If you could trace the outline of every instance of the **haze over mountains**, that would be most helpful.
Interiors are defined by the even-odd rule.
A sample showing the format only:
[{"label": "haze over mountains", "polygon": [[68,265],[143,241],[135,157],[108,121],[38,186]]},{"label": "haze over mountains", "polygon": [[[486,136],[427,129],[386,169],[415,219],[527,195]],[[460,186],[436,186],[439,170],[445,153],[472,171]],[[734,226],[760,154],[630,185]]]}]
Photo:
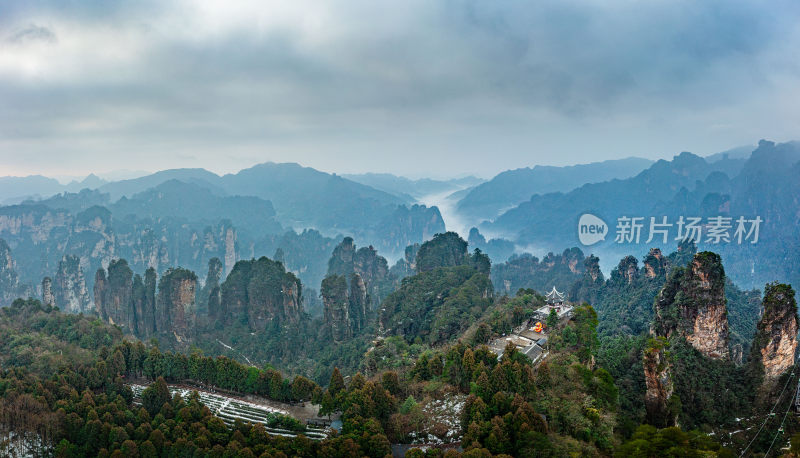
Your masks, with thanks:
[{"label": "haze over mountains", "polygon": [[[800,155],[797,143],[774,144],[763,140],[751,155],[746,146],[703,158],[684,152],[669,160],[652,161],[635,157],[564,167],[542,166],[505,171],[487,181],[472,177],[444,180],[410,179],[389,174],[336,175],[291,163],[265,163],[224,176],[199,168],[170,169],[132,179],[107,182],[94,175],[63,186],[53,179],[39,176],[0,178],[1,200],[19,203],[0,207],[0,238],[5,239],[17,259],[20,281],[35,285],[42,275],[52,274],[63,255],[78,255],[88,272],[124,254],[135,267],[163,269],[178,264],[201,272],[210,257],[228,258],[227,270],[235,260],[274,254],[279,247],[287,254],[286,267],[316,286],[325,269],[310,253],[324,253],[344,236],[351,236],[362,246],[372,245],[391,261],[401,257],[405,247],[428,239],[434,234],[454,229],[498,263],[526,251],[539,256],[580,245],[576,227],[578,217],[585,212],[599,216],[612,228],[619,216],[666,216],[672,221],[683,215],[721,216],[759,215],[765,219],[759,244],[724,244],[716,247],[728,261],[731,278],[745,286],[756,286],[771,278],[795,280],[795,262],[778,247],[797,243],[797,183]],[[622,244],[610,237],[584,251],[601,254],[602,268],[608,272],[614,259],[630,252],[644,254],[649,247],[644,238],[637,244]],[[678,246],[674,237],[663,247]]]},{"label": "haze over mountains", "polygon": [[[763,139],[752,152],[731,151],[705,158],[686,152],[655,162],[633,158],[565,167],[535,167],[504,172],[492,179],[416,180],[384,174],[338,176],[295,164],[266,163],[223,176],[199,168],[167,170],[133,179],[108,182],[0,207],[0,326],[7,335],[0,360],[11,367],[59,367],[77,351],[58,339],[78,339],[82,349],[125,336],[121,349],[97,351],[107,360],[86,372],[89,388],[103,386],[99,376],[114,366],[120,388],[133,377],[164,378],[167,382],[197,384],[279,400],[310,401],[317,417],[333,413],[346,422],[345,437],[362,413],[375,420],[372,437],[387,437],[371,456],[385,456],[390,445],[419,443],[416,431],[430,430],[426,442],[484,444],[494,452],[530,456],[543,440],[518,440],[511,449],[477,432],[505,425],[510,431],[525,430],[529,420],[505,423],[498,414],[491,422],[479,412],[507,408],[569,422],[539,421],[551,444],[562,444],[567,435],[603,451],[616,446],[640,429],[676,425],[713,431],[716,437],[731,437],[741,450],[767,407],[781,403],[784,376],[793,377],[798,324],[794,291],[786,282],[799,281],[800,142],[777,144]],[[416,399],[427,407],[457,401],[445,416],[447,429],[409,421],[424,417]],[[585,239],[579,222],[589,213],[603,237]],[[639,218],[642,236],[625,236],[624,219]],[[363,399],[380,401],[383,410],[352,410]],[[738,232],[737,219],[760,222],[759,231]],[[575,432],[572,424],[598,425],[590,437]],[[685,218],[699,221],[691,236],[681,236]],[[567,302],[541,295],[553,287],[563,291]],[[31,332],[63,336],[54,339],[16,337]],[[670,222],[663,238],[653,236],[661,220]],[[33,176],[29,191],[49,181]],[[163,418],[176,414],[159,401]],[[520,332],[540,340],[513,341]],[[291,383],[277,371],[298,374]],[[554,449],[543,456],[565,456]]]}]

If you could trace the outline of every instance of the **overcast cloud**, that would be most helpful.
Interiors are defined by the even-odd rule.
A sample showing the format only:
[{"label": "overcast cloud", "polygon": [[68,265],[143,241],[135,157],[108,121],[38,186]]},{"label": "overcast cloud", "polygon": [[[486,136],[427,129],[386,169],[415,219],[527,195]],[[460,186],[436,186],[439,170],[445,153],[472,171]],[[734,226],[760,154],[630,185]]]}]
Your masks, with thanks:
[{"label": "overcast cloud", "polygon": [[486,176],[504,169],[540,164],[564,164],[635,155],[653,158],[668,157],[683,150],[706,154],[766,138],[781,141],[800,138],[800,4],[795,0],[766,2],[725,1],[472,1],[468,0],[340,1],[21,1],[0,3],[0,174],[81,174],[119,169],[152,170],[175,167],[202,167],[226,173],[264,161],[291,161],[333,172],[391,171],[399,174],[447,176],[468,172]]}]

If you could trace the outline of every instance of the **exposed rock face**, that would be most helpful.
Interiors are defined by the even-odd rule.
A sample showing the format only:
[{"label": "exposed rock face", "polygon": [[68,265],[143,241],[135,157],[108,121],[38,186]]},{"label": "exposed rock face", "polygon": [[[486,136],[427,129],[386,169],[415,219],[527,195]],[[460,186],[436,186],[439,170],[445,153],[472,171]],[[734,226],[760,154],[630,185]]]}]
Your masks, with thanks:
[{"label": "exposed rock face", "polygon": [[695,255],[693,261],[684,269],[677,269],[671,274],[656,300],[656,315],[652,331],[657,335],[669,338],[674,335],[684,337],[696,349],[706,356],[713,358],[727,358],[729,354],[728,339],[729,335],[726,304],[724,290],[725,276],[719,255],[709,252],[702,252]]},{"label": "exposed rock face", "polygon": [[366,327],[371,315],[369,305],[370,298],[365,282],[358,273],[351,273],[349,287],[346,277],[342,275],[329,275],[323,281],[321,287],[321,294],[324,306],[324,319],[334,341],[339,342],[347,339],[355,335]]},{"label": "exposed rock face", "polygon": [[367,311],[374,309],[391,291],[394,281],[390,274],[387,260],[378,254],[373,246],[357,248],[351,237],[345,237],[341,243],[336,246],[329,261],[327,275],[340,275],[351,281],[354,275],[358,276],[366,293],[364,305]]},{"label": "exposed rock face", "polygon": [[303,313],[303,309],[301,293],[301,285],[299,280],[295,278],[285,281],[282,287],[283,309],[283,316],[289,323],[295,323],[299,321]]},{"label": "exposed rock face", "polygon": [[94,302],[95,308],[102,319],[108,321],[108,312],[106,308],[104,300],[108,289],[108,282],[105,269],[101,268],[96,271],[93,289]]},{"label": "exposed rock face", "polygon": [[223,272],[223,264],[219,258],[215,257],[209,260],[208,267],[208,271],[204,285],[198,295],[198,315],[207,315],[209,310],[209,304],[213,301],[216,308],[220,301],[220,282]]},{"label": "exposed rock face", "polygon": [[132,270],[140,273],[151,266],[160,272],[171,266],[179,265],[196,270],[203,269],[212,257],[219,257],[228,271],[234,266],[238,255],[237,231],[230,221],[221,220],[211,225],[192,223],[167,217],[155,219],[123,216],[118,219],[106,208],[97,205],[85,208],[76,202],[60,202],[72,210],[52,209],[40,204],[29,204],[0,208],[0,236],[15,248],[16,272],[20,274],[19,281],[26,284],[39,283],[44,276],[52,276],[54,292],[57,296],[58,284],[55,274],[64,254],[78,255],[84,273],[90,299],[94,279],[92,273],[101,267],[106,268],[112,259],[125,258]]},{"label": "exposed rock face", "polygon": [[615,275],[619,275],[623,280],[629,284],[633,283],[639,275],[638,260],[633,256],[627,256],[621,260],[618,265],[616,271],[612,272],[612,279]]},{"label": "exposed rock face", "polygon": [[295,275],[286,271],[282,263],[263,257],[257,260],[239,261],[221,287],[221,300],[218,306],[214,300],[209,300],[209,313],[211,318],[225,323],[244,319],[253,332],[265,331],[266,327],[276,321],[280,324],[298,322],[302,315],[301,297],[302,293],[302,285]]},{"label": "exposed rock face", "polygon": [[11,254],[11,250],[7,243],[2,239],[0,239],[0,305],[6,305],[11,303],[15,297],[18,286],[18,277],[15,268],[15,263]]},{"label": "exposed rock face", "polygon": [[95,305],[101,317],[110,323],[118,325],[123,331],[131,334],[135,333],[135,314],[131,306],[131,298],[133,273],[124,259],[110,261],[107,273],[103,268],[98,270],[95,278],[94,295]]},{"label": "exposed rock face", "polygon": [[144,314],[138,318],[140,323],[139,329],[143,328],[144,334],[149,336],[158,331],[158,325],[155,321],[157,276],[155,269],[151,267],[145,271],[144,284],[145,303],[144,304]]},{"label": "exposed rock face", "polygon": [[581,278],[570,286],[569,295],[569,300],[577,302],[587,302],[591,304],[597,304],[599,301],[599,295],[605,280],[599,265],[599,258],[593,255],[591,255],[583,259],[583,274]]},{"label": "exposed rock face", "polygon": [[561,257],[561,262],[567,265],[567,266],[572,273],[582,274],[584,272],[582,264],[585,258],[581,250],[565,250]]},{"label": "exposed rock face", "polygon": [[408,265],[412,272],[417,270],[416,259],[417,255],[421,247],[420,243],[416,243],[406,247],[404,251],[404,259]]},{"label": "exposed rock face", "polygon": [[[154,336],[158,330],[156,320],[155,300],[156,278],[156,273],[154,268],[148,268],[145,274],[144,281],[140,275],[135,275],[133,280],[131,297],[132,303],[132,310],[135,316],[135,327],[134,332],[136,336],[142,339],[147,339]],[[166,322],[161,324],[166,327]]]},{"label": "exposed rock face", "polygon": [[355,255],[353,263],[354,272],[361,276],[365,283],[369,285],[374,285],[381,281],[385,280],[388,275],[389,268],[387,260],[383,257],[378,255],[376,250],[371,246],[359,248]]},{"label": "exposed rock face", "polygon": [[322,281],[320,293],[323,299],[324,307],[324,318],[327,325],[330,329],[332,339],[338,343],[351,337],[352,333],[351,321],[349,316],[350,304],[348,296],[346,277],[339,275],[329,275]]},{"label": "exposed rock face", "polygon": [[196,323],[195,296],[196,292],[197,278],[195,274],[187,269],[178,268],[167,270],[159,281],[158,296],[156,307],[156,315],[159,319],[156,327],[167,325],[168,329],[157,329],[162,334],[171,332],[178,343],[187,343],[195,333]]},{"label": "exposed rock face", "polygon": [[669,263],[667,258],[662,253],[660,249],[656,248],[652,248],[644,260],[644,264],[645,274],[647,278],[656,278],[654,277],[665,275],[669,268]]},{"label": "exposed rock face", "polygon": [[760,361],[764,371],[765,382],[773,381],[793,366],[797,347],[798,322],[797,309],[794,290],[789,285],[773,283],[766,285],[763,303],[763,315],[758,325],[752,348],[752,360]]},{"label": "exposed rock face", "polygon": [[409,208],[405,206],[398,206],[393,213],[382,220],[377,226],[375,231],[379,236],[380,243],[379,247],[382,251],[396,253],[408,245],[430,239],[435,234],[442,233],[446,230],[444,222],[437,207],[427,207],[423,205],[414,205]]},{"label": "exposed rock face", "polygon": [[42,301],[43,305],[48,306],[55,306],[55,297],[52,290],[52,281],[50,277],[44,277],[42,281]]},{"label": "exposed rock face", "polygon": [[65,255],[59,263],[55,284],[55,293],[54,297],[55,303],[61,310],[71,313],[88,313],[92,310],[91,303],[79,257],[72,255]]},{"label": "exposed rock face", "polygon": [[354,267],[353,267],[356,250],[356,245],[351,237],[345,237],[340,244],[335,247],[329,260],[328,265],[328,275],[344,275],[353,272]]},{"label": "exposed rock face", "polygon": [[675,414],[671,412],[670,402],[674,389],[671,374],[671,366],[667,359],[665,352],[666,340],[652,340],[650,346],[645,351],[643,357],[643,364],[646,384],[645,403],[648,423],[660,427],[674,425],[676,420]]},{"label": "exposed rock face", "polygon": [[236,250],[236,230],[232,227],[228,226],[223,228],[224,240],[224,250],[225,272],[230,273],[234,267],[237,261]]},{"label": "exposed rock face", "polygon": [[601,270],[599,266],[599,257],[591,255],[585,259],[584,263],[585,269],[585,274],[591,278],[592,282],[597,282],[598,280],[603,281],[603,275]]},{"label": "exposed rock face", "polygon": [[367,291],[365,283],[359,274],[353,273],[350,280],[349,301],[349,312],[352,330],[354,334],[365,327],[369,312],[368,297]]},{"label": "exposed rock face", "polygon": [[154,328],[148,328],[147,324],[143,322],[144,318],[147,314],[146,309],[146,297],[144,283],[141,275],[137,274],[133,277],[131,299],[133,312],[136,318],[135,323],[135,328],[132,332],[138,337],[144,339],[148,338],[154,334]]}]

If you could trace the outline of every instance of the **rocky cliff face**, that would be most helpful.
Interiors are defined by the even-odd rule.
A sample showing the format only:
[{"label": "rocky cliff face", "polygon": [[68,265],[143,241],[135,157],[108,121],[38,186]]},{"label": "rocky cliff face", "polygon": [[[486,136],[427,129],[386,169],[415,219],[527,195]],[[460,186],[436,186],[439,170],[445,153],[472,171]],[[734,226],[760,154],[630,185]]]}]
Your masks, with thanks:
[{"label": "rocky cliff face", "polygon": [[376,235],[370,239],[380,241],[379,247],[383,252],[398,253],[409,245],[427,240],[436,234],[446,232],[445,224],[437,207],[427,207],[423,205],[414,205],[409,208],[404,206],[398,206],[393,213],[382,220],[376,227],[374,231]]},{"label": "rocky cliff face", "polygon": [[751,359],[760,362],[764,372],[765,382],[773,381],[793,366],[797,347],[798,322],[797,307],[794,290],[789,285],[775,283],[766,285],[763,303],[763,315],[758,325],[752,348]]},{"label": "rocky cliff face", "polygon": [[355,273],[351,276],[348,302],[349,300],[349,316],[354,335],[367,325],[367,318],[369,314],[369,297],[367,293],[367,289],[365,283],[359,274]]},{"label": "rocky cliff face", "polygon": [[662,253],[660,249],[656,248],[652,248],[644,260],[645,276],[651,279],[660,276],[666,275],[669,269],[669,261]]},{"label": "rocky cliff face", "polygon": [[0,239],[0,306],[10,304],[15,298],[18,286],[18,277],[15,268],[15,262],[11,254],[11,250],[7,243],[2,239]]},{"label": "rocky cliff face", "polygon": [[321,294],[324,306],[324,319],[334,341],[339,342],[347,339],[355,335],[366,327],[370,318],[369,297],[366,284],[358,272],[350,275],[349,287],[346,277],[342,275],[329,275],[323,281],[321,287]]},{"label": "rocky cliff face", "polygon": [[585,274],[590,278],[592,282],[602,281],[604,280],[602,272],[599,266],[599,258],[593,255],[588,256],[590,257],[585,258],[584,264],[585,270]]},{"label": "rocky cliff face", "polygon": [[49,277],[44,277],[42,281],[42,304],[46,306],[55,306],[55,297],[53,293],[52,286],[52,279]]},{"label": "rocky cliff face", "polygon": [[643,362],[646,386],[645,403],[648,423],[660,427],[674,425],[676,421],[676,414],[671,411],[670,401],[674,390],[671,373],[672,368],[667,358],[665,348],[667,344],[665,340],[653,339],[643,355]]},{"label": "rocky cliff face", "polygon": [[[156,299],[155,295],[156,285],[156,273],[154,268],[148,268],[143,279],[139,274],[135,275],[133,280],[131,297],[132,303],[132,309],[135,316],[135,335],[141,339],[148,339],[156,334],[158,330],[156,320]],[[166,323],[161,323],[164,328]]]},{"label": "rocky cliff face", "polygon": [[264,331],[266,327],[276,321],[280,323],[294,323],[300,320],[303,313],[301,303],[302,285],[295,275],[286,271],[282,263],[263,257],[257,260],[243,261],[237,262],[232,271],[221,286],[221,300],[218,305],[214,300],[209,301],[209,314],[212,319],[225,323],[244,319],[253,332]]},{"label": "rocky cliff face", "polygon": [[[39,283],[44,276],[52,275],[65,254],[79,256],[84,272],[94,272],[100,267],[106,268],[112,259],[125,258],[132,270],[140,272],[150,267],[162,272],[170,266],[181,265],[193,269],[203,269],[210,258],[217,257],[223,260],[225,272],[230,272],[237,259],[237,231],[229,221],[221,220],[211,225],[199,222],[191,224],[169,218],[144,218],[126,217],[116,218],[106,207],[92,206],[81,211],[54,210],[43,205],[26,204],[12,207],[0,207],[0,236],[14,246],[20,246],[20,252],[14,254],[17,262],[16,270],[22,283]],[[92,289],[94,278],[85,278],[88,288]],[[56,278],[52,276],[56,290]]]},{"label": "rocky cliff face", "polygon": [[125,259],[111,260],[107,271],[101,268],[97,272],[95,277],[94,294],[95,305],[99,314],[104,320],[117,325],[125,332],[131,334],[135,334],[135,317],[131,305],[131,298],[133,274]]},{"label": "rocky cliff face", "polygon": [[220,300],[220,282],[223,272],[223,266],[222,262],[219,258],[215,257],[209,260],[208,266],[208,270],[205,282],[198,295],[198,315],[208,315],[209,305],[212,301],[214,303],[213,307],[218,307]]},{"label": "rocky cliff face", "polygon": [[[163,320],[157,322],[156,326],[159,333],[164,334],[170,333],[179,344],[187,344],[196,332],[196,316],[195,301],[197,278],[193,272],[182,268],[175,269],[168,269],[159,281],[158,294],[156,305],[156,316]],[[165,324],[168,328],[164,329]]]},{"label": "rocky cliff face", "polygon": [[656,315],[652,331],[657,335],[669,338],[673,336],[683,337],[695,348],[707,357],[716,358],[727,358],[729,354],[728,340],[729,336],[726,303],[724,291],[725,276],[719,255],[709,252],[702,252],[695,255],[691,263],[684,269],[676,269],[669,277],[666,284],[657,297],[655,307]]},{"label": "rocky cliff face", "polygon": [[229,225],[225,225],[221,230],[223,235],[224,245],[224,258],[225,272],[230,274],[237,261],[237,256],[236,243],[237,237],[235,229]]},{"label": "rocky cliff face", "polygon": [[638,260],[633,256],[627,256],[619,262],[616,272],[612,272],[612,279],[614,278],[615,274],[620,276],[623,280],[629,284],[633,283],[637,278],[639,273],[638,264]]},{"label": "rocky cliff face", "polygon": [[71,313],[88,313],[93,310],[80,260],[77,256],[71,255],[65,255],[59,263],[57,274],[55,278],[54,299],[57,306],[63,311]]},{"label": "rocky cliff face", "polygon": [[569,300],[577,302],[587,302],[591,304],[598,304],[601,290],[605,280],[602,272],[599,266],[599,258],[591,254],[583,260],[583,274],[579,281],[574,282],[569,289]]},{"label": "rocky cliff face", "polygon": [[378,254],[377,250],[372,246],[357,248],[351,237],[345,237],[341,243],[334,249],[328,264],[328,270],[327,275],[341,275],[347,280],[353,279],[354,274],[358,276],[366,293],[364,305],[367,311],[375,309],[379,304],[393,289],[395,276],[390,273],[387,260]]},{"label": "rocky cliff face", "polygon": [[[584,279],[585,273],[585,257],[582,250],[574,247],[565,250],[559,254],[549,252],[541,259],[530,254],[512,255],[506,262],[491,265],[491,278],[494,286],[509,295],[513,295],[521,288],[531,288],[541,292],[549,291],[554,285],[560,291],[570,291],[570,299],[578,300],[573,294],[571,290],[574,285]],[[594,280],[588,279],[587,287],[594,284]],[[575,290],[577,294],[578,285]],[[602,274],[596,277],[601,278]],[[599,270],[595,273],[599,275]]]},{"label": "rocky cliff face", "polygon": [[353,272],[354,266],[353,268],[356,249],[356,245],[351,237],[345,237],[334,249],[328,263],[328,275],[345,275]]},{"label": "rocky cliff face", "polygon": [[350,307],[350,303],[348,295],[347,284],[345,277],[340,275],[330,275],[325,278],[321,285],[320,293],[322,297],[324,306],[324,318],[327,326],[329,327],[332,339],[336,342],[340,342],[349,338],[352,336],[351,320],[349,315]]}]

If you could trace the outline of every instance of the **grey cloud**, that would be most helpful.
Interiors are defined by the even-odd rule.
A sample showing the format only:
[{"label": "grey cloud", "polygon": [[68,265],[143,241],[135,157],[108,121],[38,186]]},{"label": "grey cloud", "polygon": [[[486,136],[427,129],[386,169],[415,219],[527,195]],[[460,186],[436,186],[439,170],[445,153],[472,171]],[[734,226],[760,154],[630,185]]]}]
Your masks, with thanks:
[{"label": "grey cloud", "polygon": [[6,38],[6,41],[10,43],[20,43],[34,41],[41,41],[51,43],[55,43],[57,40],[55,33],[47,27],[32,24],[28,25],[28,26],[14,32]]},{"label": "grey cloud", "polygon": [[[367,3],[342,2],[336,26],[344,30],[309,48],[302,28],[290,23],[257,32],[244,27],[205,39],[189,39],[161,28],[142,37],[155,42],[133,64],[67,83],[24,81],[0,75],[0,134],[0,165],[11,157],[11,147],[33,152],[58,146],[86,157],[119,154],[148,149],[174,151],[175,163],[186,150],[213,169],[220,148],[237,157],[293,158],[310,166],[332,167],[331,156],[340,155],[367,166],[401,170],[414,168],[414,157],[428,160],[443,169],[458,161],[459,172],[486,168],[498,169],[553,161],[543,152],[557,152],[561,159],[574,162],[597,159],[592,154],[665,156],[690,147],[724,147],[778,134],[800,136],[785,120],[789,105],[765,112],[781,94],[798,88],[797,54],[800,38],[794,27],[800,17],[800,6],[793,0],[765,4],[753,1],[576,1],[450,0],[443,2],[387,3],[383,13]],[[15,2],[0,7],[0,22],[23,27],[39,16],[65,17],[90,27],[107,23],[141,25],[144,31],[158,26],[151,20],[176,7],[153,2]],[[19,40],[56,36],[41,25],[19,30]],[[731,126],[718,132],[710,130],[709,125]],[[776,126],[774,131],[757,133],[766,126]]]}]

